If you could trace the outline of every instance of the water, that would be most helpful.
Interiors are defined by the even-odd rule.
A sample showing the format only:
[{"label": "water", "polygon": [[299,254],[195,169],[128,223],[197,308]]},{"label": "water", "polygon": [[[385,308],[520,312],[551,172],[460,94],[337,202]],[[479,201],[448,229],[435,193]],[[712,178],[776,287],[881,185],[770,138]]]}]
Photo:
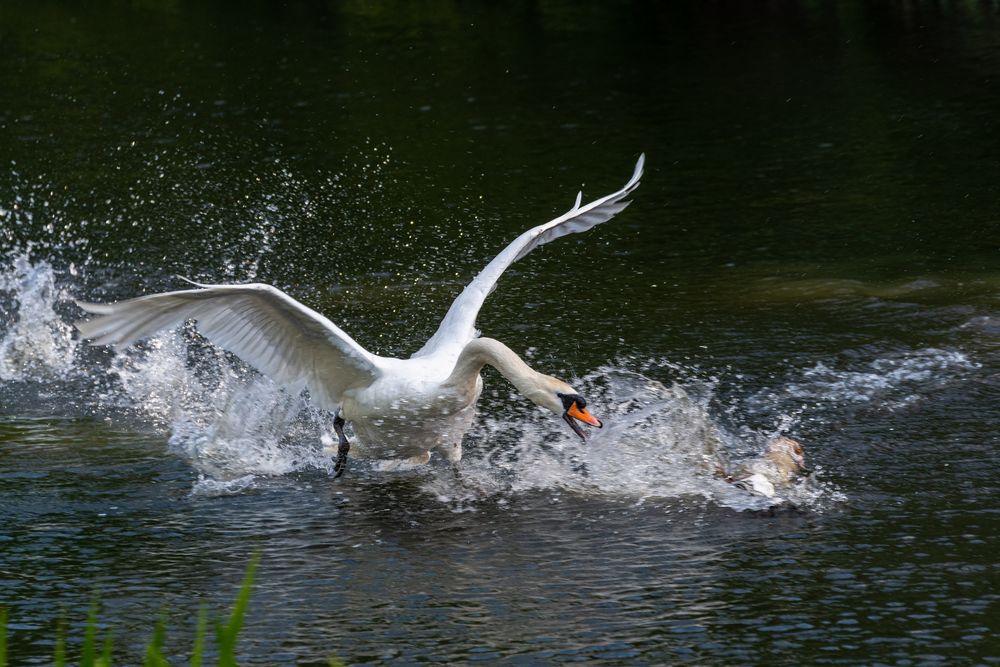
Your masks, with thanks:
[{"label": "water", "polygon": [[[60,617],[79,625],[96,590],[125,662],[136,662],[161,610],[171,621],[167,647],[179,663],[190,646],[199,599],[220,610],[232,600],[252,550],[264,555],[241,647],[243,664],[324,664],[330,654],[358,664],[436,662],[667,664],[987,664],[1000,660],[996,616],[998,310],[997,13],[991,4],[896,7],[568,5],[390,8],[376,4],[224,9],[177,4],[122,6],[111,17],[45,2],[0,7],[0,80],[7,101],[0,113],[0,601],[10,611],[11,657],[16,664],[47,664]],[[175,274],[206,281],[269,281],[326,314],[375,353],[407,355],[421,346],[464,283],[521,230],[568,209],[578,188],[596,197],[621,186],[641,150],[650,164],[631,208],[610,224],[539,249],[504,276],[478,323],[543,371],[572,380],[607,426],[584,445],[491,372],[458,475],[441,461],[407,471],[357,459],[342,480],[332,480],[331,419],[182,328],[118,353],[84,346],[73,336],[74,298],[103,301],[180,286]],[[814,475],[769,499],[748,495],[713,477],[712,462],[753,457],[782,432],[802,440]]]}]

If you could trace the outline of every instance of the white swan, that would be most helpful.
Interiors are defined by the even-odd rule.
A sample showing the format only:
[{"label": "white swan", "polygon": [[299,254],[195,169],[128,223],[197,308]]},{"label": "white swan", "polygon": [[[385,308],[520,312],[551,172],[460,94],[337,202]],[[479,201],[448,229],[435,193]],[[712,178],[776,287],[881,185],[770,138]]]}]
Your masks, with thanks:
[{"label": "white swan", "polygon": [[430,340],[408,359],[381,357],[367,351],[331,321],[272,286],[263,284],[223,285],[194,284],[200,288],[149,295],[112,304],[77,303],[84,311],[101,316],[75,323],[81,333],[95,345],[111,344],[119,348],[193,318],[204,336],[295,392],[307,388],[315,404],[336,414],[334,422],[339,442],[335,476],[342,474],[350,447],[342,427],[349,420],[371,455],[380,458],[402,458],[425,463],[436,448],[453,462],[461,458],[461,441],[474,416],[475,405],[482,389],[481,369],[486,363],[498,369],[527,399],[562,416],[580,438],[587,437],[577,421],[601,428],[601,422],[587,411],[585,399],[563,381],[534,371],[501,341],[477,337],[476,316],[504,270],[538,246],[565,235],[585,231],[616,216],[630,203],[623,199],[637,187],[643,171],[644,155],[640,155],[631,178],[620,190],[581,207],[582,192],[571,210],[558,218],[524,232],[491,261],[458,296]]}]

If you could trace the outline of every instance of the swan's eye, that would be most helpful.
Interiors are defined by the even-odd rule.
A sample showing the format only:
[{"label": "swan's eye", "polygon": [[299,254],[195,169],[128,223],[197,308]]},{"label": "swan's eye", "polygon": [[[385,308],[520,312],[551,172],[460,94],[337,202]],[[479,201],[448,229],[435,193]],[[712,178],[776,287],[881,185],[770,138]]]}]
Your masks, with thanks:
[{"label": "swan's eye", "polygon": [[583,410],[587,404],[586,400],[582,396],[575,394],[569,394],[557,393],[556,395],[561,399],[564,409],[569,410],[573,405],[575,403],[579,409]]}]

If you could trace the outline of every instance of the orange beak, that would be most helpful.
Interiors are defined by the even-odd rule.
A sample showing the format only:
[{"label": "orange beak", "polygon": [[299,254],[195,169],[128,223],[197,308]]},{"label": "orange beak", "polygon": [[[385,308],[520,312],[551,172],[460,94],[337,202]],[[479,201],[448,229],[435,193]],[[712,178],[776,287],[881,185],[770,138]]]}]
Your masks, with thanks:
[{"label": "orange beak", "polygon": [[567,414],[572,417],[587,424],[601,429],[603,425],[601,421],[592,415],[585,409],[580,409],[576,403],[574,402],[567,411]]}]

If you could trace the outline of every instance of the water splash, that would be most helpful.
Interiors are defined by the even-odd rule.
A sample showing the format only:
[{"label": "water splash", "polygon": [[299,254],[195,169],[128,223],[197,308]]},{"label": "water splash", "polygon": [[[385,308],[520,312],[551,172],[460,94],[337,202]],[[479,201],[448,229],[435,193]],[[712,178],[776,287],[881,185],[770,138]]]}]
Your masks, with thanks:
[{"label": "water splash", "polygon": [[767,509],[781,504],[816,508],[827,502],[839,502],[844,498],[818,476],[804,479],[772,498],[750,495],[719,478],[718,472],[732,470],[737,462],[732,453],[747,450],[762,452],[769,435],[763,432],[752,434],[753,443],[746,443],[746,434],[737,435],[724,428],[711,414],[714,383],[699,382],[664,384],[639,372],[616,366],[605,366],[574,382],[590,399],[594,412],[603,415],[606,427],[582,443],[544,412],[533,411],[502,420],[481,419],[472,436],[482,443],[504,442],[498,432],[514,421],[521,423],[519,436],[514,443],[469,448],[458,477],[436,476],[423,484],[426,491],[461,510],[473,508],[477,499],[502,497],[536,491],[561,491],[644,503],[650,499],[685,498],[714,503],[737,510]]},{"label": "water splash", "polygon": [[303,396],[294,396],[224,352],[209,346],[190,331],[166,333],[116,356],[110,368],[119,381],[119,391],[112,396],[119,406],[129,407],[169,433],[169,450],[186,458],[200,474],[217,480],[228,481],[252,475],[267,476],[282,475],[309,468],[332,469],[329,457],[323,453],[320,435],[326,418],[308,407]]},{"label": "water splash", "polygon": [[56,310],[56,305],[69,297],[58,285],[56,273],[49,263],[42,261],[31,263],[29,249],[10,256],[10,267],[0,273],[0,321],[4,326],[0,340],[0,378],[7,381],[67,379],[75,369],[77,343],[72,336],[72,327],[64,321]]},{"label": "water splash", "polygon": [[7,268],[0,271],[0,379],[13,383],[41,382],[73,403],[81,401],[79,380],[92,380],[87,396],[95,413],[129,413],[155,429],[170,433],[168,447],[190,461],[197,471],[225,481],[248,475],[282,475],[305,467],[330,468],[330,461],[319,444],[319,433],[322,416],[307,408],[304,397],[294,397],[218,349],[210,346],[190,331],[168,332],[111,356],[108,365],[82,351],[69,321],[78,311],[71,305],[75,271],[59,272],[47,261],[31,261],[29,250],[10,255]]},{"label": "water splash", "polygon": [[[922,399],[930,388],[961,380],[980,366],[967,353],[952,349],[924,348],[853,361],[845,367],[823,360],[798,371],[774,387],[742,392],[740,411],[729,412],[719,407],[719,380],[675,364],[623,359],[575,381],[607,425],[582,444],[558,420],[511,393],[503,415],[481,414],[469,436],[458,476],[437,465],[406,471],[356,465],[351,471],[362,478],[367,474],[416,476],[422,489],[458,511],[475,510],[479,502],[506,502],[514,496],[539,492],[596,496],[639,504],[661,498],[713,504],[740,510],[764,509],[781,503],[816,510],[845,498],[821,473],[782,490],[775,499],[752,496],[717,478],[716,469],[734,467],[743,458],[762,452],[771,436],[837,415],[854,404],[894,410]],[[126,411],[168,436],[168,450],[188,461],[198,477],[191,491],[199,496],[251,492],[267,484],[266,479],[308,471],[332,474],[332,459],[324,444],[332,430],[332,416],[311,408],[305,396],[292,396],[233,357],[207,344],[191,327],[162,335],[119,353],[83,354],[72,334],[70,294],[79,290],[76,275],[16,253],[0,276],[3,311],[0,333],[0,377],[8,381],[45,381],[49,389],[78,401],[76,380],[83,378],[102,388],[94,400],[96,412]],[[727,395],[741,393],[727,380]],[[680,381],[660,381],[664,372]],[[807,456],[818,443],[806,442]],[[749,428],[749,420],[765,427]]]},{"label": "water splash", "polygon": [[[333,428],[331,415],[312,409],[304,396],[293,396],[228,354],[209,345],[190,328],[165,333],[116,354],[79,355],[71,327],[58,313],[74,288],[72,275],[64,286],[50,264],[20,255],[0,278],[9,307],[20,315],[0,332],[5,374],[21,380],[66,379],[72,376],[111,378],[96,395],[95,412],[127,412],[168,435],[168,449],[188,461],[199,476],[191,492],[199,496],[241,493],[257,490],[266,478],[312,470],[332,474],[332,459],[324,444]],[[504,417],[481,414],[470,437],[458,477],[447,474],[438,466],[376,474],[407,474],[421,476],[423,490],[458,510],[470,509],[483,500],[497,501],[535,491],[597,495],[640,503],[651,498],[692,498],[740,509],[764,508],[784,500],[815,507],[835,495],[817,482],[788,489],[783,499],[759,499],[716,479],[715,471],[738,452],[763,449],[768,433],[732,433],[712,416],[713,381],[698,381],[694,372],[681,383],[665,384],[647,375],[649,364],[626,361],[600,368],[577,381],[607,425],[582,444],[559,421],[512,393]],[[77,391],[69,383],[65,392]]]}]

